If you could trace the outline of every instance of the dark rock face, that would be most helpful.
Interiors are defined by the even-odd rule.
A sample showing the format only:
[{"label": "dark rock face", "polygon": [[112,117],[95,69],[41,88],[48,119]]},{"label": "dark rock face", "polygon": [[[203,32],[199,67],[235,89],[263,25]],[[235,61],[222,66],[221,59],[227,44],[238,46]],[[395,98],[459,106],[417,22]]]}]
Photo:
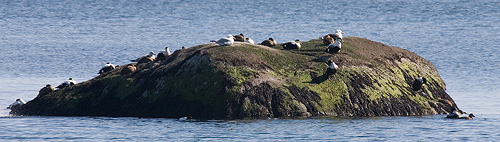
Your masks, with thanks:
[{"label": "dark rock face", "polygon": [[[283,50],[260,45],[241,43],[222,47],[215,44],[200,45],[176,52],[162,60],[135,64],[135,70],[124,73],[120,72],[129,66],[121,66],[85,82],[39,96],[20,107],[13,108],[10,114],[19,115],[93,116],[165,117],[176,118],[186,116],[197,118],[220,119],[282,117],[337,116],[395,116],[444,114],[453,109],[458,109],[452,98],[445,91],[445,84],[432,64],[418,55],[403,49],[386,45],[358,37],[345,37],[342,42],[342,53],[332,54],[324,52],[325,46],[321,39],[302,42],[302,48],[295,50]],[[325,63],[329,59],[340,65],[336,73],[329,76],[323,75],[327,67]],[[418,91],[412,91],[413,80],[421,76],[427,77],[427,83]]]}]

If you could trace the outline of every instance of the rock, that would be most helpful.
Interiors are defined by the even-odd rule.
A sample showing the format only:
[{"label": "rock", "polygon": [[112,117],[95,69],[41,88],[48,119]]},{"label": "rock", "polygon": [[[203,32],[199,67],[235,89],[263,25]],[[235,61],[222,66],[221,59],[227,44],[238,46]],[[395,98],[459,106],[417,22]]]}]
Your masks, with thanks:
[{"label": "rock", "polygon": [[[410,51],[357,37],[343,37],[343,53],[334,55],[324,52],[324,44],[320,38],[302,43],[302,48],[295,50],[282,50],[261,45],[237,43],[231,46],[219,46],[215,44],[198,45],[182,52],[176,52],[168,59],[141,64],[133,74],[119,74],[125,66],[120,66],[108,73],[75,85],[73,87],[60,89],[46,95],[37,97],[17,109],[10,111],[15,115],[38,115],[63,116],[158,117],[177,118],[188,116],[195,118],[222,119],[284,117],[335,116],[396,116],[446,114],[453,109],[458,109],[454,101],[445,91],[445,83],[440,77],[436,69],[430,62]],[[324,60],[332,60],[342,69],[330,76],[321,75],[326,71]],[[418,91],[412,91],[412,81],[418,77],[425,77],[428,82]]]}]

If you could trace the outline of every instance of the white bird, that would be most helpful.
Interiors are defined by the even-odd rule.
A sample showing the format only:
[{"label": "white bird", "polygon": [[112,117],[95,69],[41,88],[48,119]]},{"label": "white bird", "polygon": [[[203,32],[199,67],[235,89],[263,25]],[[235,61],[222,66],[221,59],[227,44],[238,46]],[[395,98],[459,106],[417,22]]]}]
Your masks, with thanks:
[{"label": "white bird", "polygon": [[194,119],[190,116],[188,117],[181,117],[177,120],[183,122],[189,121],[187,122],[192,121],[196,121],[196,119]]},{"label": "white bird", "polygon": [[101,74],[112,70],[115,69],[116,66],[108,62],[108,63],[105,64],[101,69],[98,74]]},{"label": "white bird", "polygon": [[106,67],[110,67],[115,68],[115,65],[112,64],[108,62],[103,66],[103,68]]},{"label": "white bird", "polygon": [[214,42],[220,45],[221,46],[229,46],[233,44],[234,43],[234,39],[232,35],[230,34],[229,33],[228,37],[224,38],[219,38],[221,39],[210,41],[213,42]]},{"label": "white bird", "polygon": [[165,49],[166,50],[162,51],[163,55],[169,56],[172,55],[172,51],[171,53],[170,50],[169,51],[168,47],[165,47]]},{"label": "white bird", "polygon": [[340,40],[335,40],[335,42],[331,44],[327,47],[325,51],[329,53],[337,53],[339,52],[341,48],[341,44]]},{"label": "white bird", "polygon": [[9,108],[8,106],[7,109],[11,109],[13,107],[19,105],[23,105],[27,103],[23,100],[21,99],[16,99],[16,101],[10,105],[9,104]]},{"label": "white bird", "polygon": [[163,56],[168,56],[172,55],[172,51],[171,53],[170,51],[167,46],[166,48],[165,46],[165,50],[160,51],[160,53],[158,53],[158,55],[163,54]]},{"label": "white bird", "polygon": [[154,61],[156,58],[156,56],[154,52],[152,50],[149,54],[138,58],[134,60],[130,60],[133,62],[143,63],[150,62]]},{"label": "white bird", "polygon": [[453,110],[453,111],[448,114],[447,114],[446,118],[460,118],[458,117],[462,114],[460,113],[455,110]]},{"label": "white bird", "polygon": [[254,44],[254,41],[250,38],[246,38],[246,41],[245,42],[252,44]]},{"label": "white bird", "polygon": [[339,38],[341,41],[343,36],[341,35],[345,33],[340,30],[336,30],[336,33],[332,34],[330,34],[328,35],[334,39],[334,40],[338,40]]},{"label": "white bird", "polygon": [[282,45],[283,48],[286,49],[297,49],[301,48],[301,44],[299,40],[294,40],[296,41],[290,41]]},{"label": "white bird", "polygon": [[55,88],[60,88],[58,89],[68,87],[72,85],[75,85],[77,83],[71,78],[69,78],[69,79],[65,81]]},{"label": "white bird", "polygon": [[329,76],[330,75],[332,75],[336,73],[338,68],[338,66],[332,61],[328,61],[328,67],[325,74]]},{"label": "white bird", "polygon": [[171,55],[171,53],[169,49],[169,47],[165,47],[165,50],[160,51],[160,53],[158,53],[157,57],[156,55],[157,60],[165,59],[166,57]]},{"label": "white bird", "polygon": [[181,117],[177,120],[182,121],[184,121],[188,120],[188,117]]}]

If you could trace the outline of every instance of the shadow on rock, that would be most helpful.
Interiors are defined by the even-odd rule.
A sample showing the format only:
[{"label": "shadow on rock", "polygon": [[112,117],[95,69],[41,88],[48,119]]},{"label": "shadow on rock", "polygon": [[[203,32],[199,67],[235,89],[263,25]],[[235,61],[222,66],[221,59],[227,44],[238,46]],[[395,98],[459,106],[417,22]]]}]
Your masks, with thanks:
[{"label": "shadow on rock", "polygon": [[329,76],[328,76],[325,74],[322,75],[317,77],[313,77],[311,81],[309,82],[303,82],[303,83],[318,84],[319,84],[327,80],[328,80]]}]

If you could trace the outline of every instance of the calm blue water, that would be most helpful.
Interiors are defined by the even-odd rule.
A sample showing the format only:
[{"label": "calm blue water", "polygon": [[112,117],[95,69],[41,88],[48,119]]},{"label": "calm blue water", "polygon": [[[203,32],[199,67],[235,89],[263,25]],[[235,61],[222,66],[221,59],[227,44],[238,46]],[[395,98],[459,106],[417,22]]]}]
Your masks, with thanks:
[{"label": "calm blue water", "polygon": [[59,141],[73,140],[82,141],[120,140],[127,141],[167,140],[224,140],[289,141],[300,140],[381,141],[456,140],[491,141],[500,136],[499,126],[500,90],[500,26],[500,2],[496,0],[462,1],[455,0],[399,1],[395,0],[323,1],[306,2],[300,1],[191,1],[59,1],[53,2],[0,0],[0,107],[6,107],[18,97],[27,101],[35,97],[39,89],[48,84],[56,85],[70,77],[79,82],[95,77],[101,66],[108,62],[122,65],[151,51],[159,51],[167,46],[174,50],[201,44],[228,35],[242,33],[258,42],[271,37],[282,43],[291,40],[309,40],[340,29],[344,31],[346,36],[357,36],[410,50],[422,56],[434,64],[447,84],[447,91],[462,110],[476,113],[477,119],[470,121],[460,121],[444,119],[440,116],[406,117],[382,117],[355,119],[349,118],[317,118],[294,120],[287,119],[183,122],[170,119],[108,118],[82,117],[8,117],[8,110],[0,108],[0,140]]}]

